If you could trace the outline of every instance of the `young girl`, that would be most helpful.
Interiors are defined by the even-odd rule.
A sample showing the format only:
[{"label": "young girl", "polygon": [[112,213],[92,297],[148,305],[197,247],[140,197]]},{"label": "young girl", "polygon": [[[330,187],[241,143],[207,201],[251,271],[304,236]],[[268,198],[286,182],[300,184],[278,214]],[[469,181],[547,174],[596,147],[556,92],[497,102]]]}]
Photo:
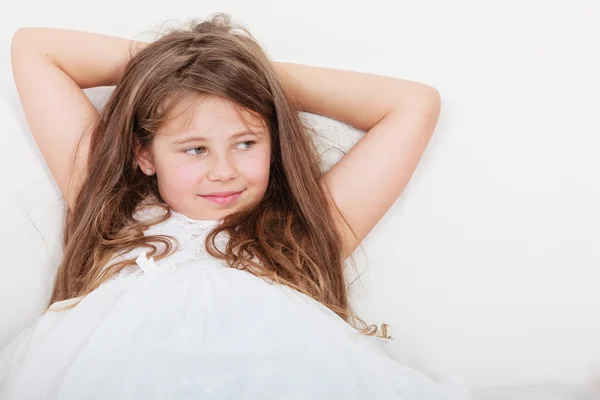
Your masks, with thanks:
[{"label": "young girl", "polygon": [[[441,100],[436,90],[421,83],[374,75],[271,62],[247,31],[231,23],[226,15],[220,15],[169,33],[149,44],[96,34],[48,28],[21,28],[12,39],[12,64],[17,88],[31,130],[68,205],[64,233],[64,257],[57,274],[47,312],[0,353],[0,395],[8,399],[411,399],[455,399],[448,389],[388,358],[373,339],[377,331],[358,320],[349,307],[343,268],[348,257],[402,193],[436,126]],[[369,132],[328,172],[322,173],[314,141],[299,115],[299,110],[328,116]],[[99,113],[81,89],[117,85]]]}]

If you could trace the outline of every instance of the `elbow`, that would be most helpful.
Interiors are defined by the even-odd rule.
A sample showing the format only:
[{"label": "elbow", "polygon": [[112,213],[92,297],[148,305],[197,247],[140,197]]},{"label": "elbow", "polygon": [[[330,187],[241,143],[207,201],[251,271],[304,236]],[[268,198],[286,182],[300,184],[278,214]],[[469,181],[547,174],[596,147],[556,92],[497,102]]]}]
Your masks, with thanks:
[{"label": "elbow", "polygon": [[12,37],[10,46],[11,58],[22,53],[30,53],[35,51],[39,51],[43,33],[42,28],[32,27],[20,27],[15,32]]},{"label": "elbow", "polygon": [[395,115],[404,118],[408,117],[415,120],[415,123],[432,125],[433,129],[424,129],[424,131],[432,131],[437,124],[441,110],[441,96],[439,92],[436,88],[425,84],[412,81],[400,81],[400,85],[394,93],[394,98],[391,99],[391,108],[387,115]]},{"label": "elbow", "polygon": [[428,99],[425,104],[426,119],[430,125],[430,137],[434,133],[436,126],[437,126],[441,111],[441,96],[437,89],[430,87],[428,95]]},{"label": "elbow", "polygon": [[441,96],[439,92],[436,88],[427,85],[423,85],[422,92],[420,99],[422,106],[438,110],[441,109]]},{"label": "elbow", "polygon": [[28,48],[31,47],[31,43],[32,41],[30,37],[30,28],[22,28],[17,29],[13,36],[11,40],[10,49],[11,59],[14,60],[20,54]]},{"label": "elbow", "polygon": [[422,115],[426,115],[429,118],[437,121],[441,110],[441,96],[438,90],[434,87],[423,84],[419,84],[418,88],[411,97],[408,105],[405,104],[405,111]]},{"label": "elbow", "polygon": [[411,114],[422,128],[422,132],[426,132],[429,137],[433,134],[438,123],[441,111],[441,96],[438,90],[430,86],[423,85],[418,95],[414,96],[411,106],[404,111]]},{"label": "elbow", "polygon": [[11,50],[13,51],[23,46],[26,41],[27,37],[29,36],[29,32],[32,28],[22,27],[17,29],[13,35],[11,42]]},{"label": "elbow", "polygon": [[434,114],[439,113],[441,106],[441,96],[438,90],[435,88],[426,84],[412,81],[405,81],[400,84],[396,93],[396,99],[394,107],[398,112],[406,111],[412,113],[416,112],[421,113],[425,112]]},{"label": "elbow", "polygon": [[420,110],[426,114],[432,120],[436,123],[439,117],[441,110],[441,96],[439,92],[436,88],[427,85],[423,85],[422,95],[418,96],[418,100],[415,102],[418,106]]}]

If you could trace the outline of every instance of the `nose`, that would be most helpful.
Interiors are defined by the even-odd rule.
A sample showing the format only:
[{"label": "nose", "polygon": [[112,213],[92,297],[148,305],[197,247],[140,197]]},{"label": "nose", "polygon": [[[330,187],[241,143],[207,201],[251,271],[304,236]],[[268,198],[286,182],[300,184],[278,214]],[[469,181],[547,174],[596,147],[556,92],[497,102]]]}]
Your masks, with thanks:
[{"label": "nose", "polygon": [[236,169],[233,163],[229,159],[228,155],[215,155],[211,158],[208,174],[208,179],[214,181],[228,181],[236,177]]}]

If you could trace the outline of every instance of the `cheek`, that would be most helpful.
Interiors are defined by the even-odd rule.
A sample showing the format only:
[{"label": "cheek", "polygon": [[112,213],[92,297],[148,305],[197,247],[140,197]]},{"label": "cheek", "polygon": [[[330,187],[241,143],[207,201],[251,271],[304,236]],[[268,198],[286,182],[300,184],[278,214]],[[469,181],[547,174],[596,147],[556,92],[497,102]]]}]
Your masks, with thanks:
[{"label": "cheek", "polygon": [[255,185],[259,186],[266,187],[269,179],[270,165],[270,160],[268,154],[261,154],[253,157],[245,159],[241,166],[240,170],[243,174],[245,179],[249,182]]},{"label": "cheek", "polygon": [[198,181],[199,172],[197,166],[196,167],[191,163],[178,162],[172,161],[163,168],[163,182],[161,182],[166,189],[171,193],[176,193],[180,195],[184,195],[188,193],[192,190],[196,190]]}]

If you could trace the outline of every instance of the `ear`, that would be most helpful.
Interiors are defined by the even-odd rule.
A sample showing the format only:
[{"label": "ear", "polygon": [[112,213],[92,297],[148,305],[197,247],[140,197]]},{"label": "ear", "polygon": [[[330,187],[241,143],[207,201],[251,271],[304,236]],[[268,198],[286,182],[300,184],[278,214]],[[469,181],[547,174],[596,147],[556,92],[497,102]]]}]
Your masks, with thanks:
[{"label": "ear", "polygon": [[146,174],[147,170],[151,169],[154,174],[156,171],[154,163],[154,159],[151,148],[142,149],[142,147],[137,144],[135,151],[135,157],[138,164],[143,173]]}]

